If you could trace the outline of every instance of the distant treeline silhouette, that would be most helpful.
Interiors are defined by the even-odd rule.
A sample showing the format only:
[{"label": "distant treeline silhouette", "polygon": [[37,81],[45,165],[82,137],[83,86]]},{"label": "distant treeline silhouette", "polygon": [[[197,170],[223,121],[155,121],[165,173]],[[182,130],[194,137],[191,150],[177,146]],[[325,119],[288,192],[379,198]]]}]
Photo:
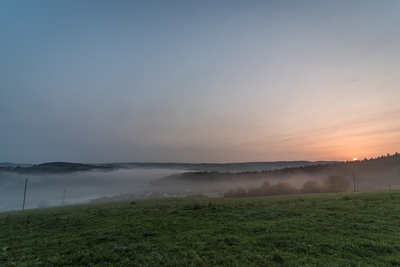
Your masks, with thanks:
[{"label": "distant treeline silhouette", "polygon": [[354,161],[340,162],[284,168],[280,169],[257,171],[235,172],[237,173],[228,172],[208,171],[186,172],[180,174],[176,174],[158,179],[149,182],[149,186],[158,186],[168,188],[171,184],[176,185],[181,185],[182,189],[190,186],[197,187],[205,184],[209,184],[221,182],[230,182],[241,181],[258,180],[263,181],[268,180],[289,178],[298,175],[308,175],[316,177],[317,181],[319,177],[325,177],[331,174],[338,174],[348,179],[352,179],[354,173],[379,173],[379,179],[385,179],[390,176],[391,179],[393,173],[400,176],[400,154],[396,152],[392,155],[380,156],[376,158],[364,159]]},{"label": "distant treeline silhouette", "polygon": [[298,194],[319,193],[338,192],[342,192],[349,191],[351,187],[350,181],[340,175],[329,175],[323,182],[321,186],[317,181],[311,180],[304,183],[302,188],[298,189],[294,187],[289,183],[281,182],[275,185],[271,185],[269,181],[265,181],[261,186],[256,188],[254,187],[250,188],[247,192],[243,188],[239,187],[234,190],[232,189],[225,193],[223,197],[228,198],[253,197],[270,196],[283,195]]}]

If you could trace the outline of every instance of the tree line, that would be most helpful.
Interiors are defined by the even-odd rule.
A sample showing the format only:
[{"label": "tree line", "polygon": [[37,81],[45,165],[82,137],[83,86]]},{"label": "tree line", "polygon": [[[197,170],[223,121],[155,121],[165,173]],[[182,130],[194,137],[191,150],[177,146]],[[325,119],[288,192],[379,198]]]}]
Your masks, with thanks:
[{"label": "tree line", "polygon": [[330,175],[320,184],[314,180],[310,180],[304,183],[301,189],[297,189],[289,183],[283,182],[273,185],[270,184],[269,181],[264,181],[260,187],[252,187],[246,191],[243,188],[239,187],[235,189],[231,189],[223,194],[225,198],[255,197],[283,195],[298,194],[320,193],[337,192],[342,192],[349,191],[351,187],[351,182],[342,176],[340,175]]}]

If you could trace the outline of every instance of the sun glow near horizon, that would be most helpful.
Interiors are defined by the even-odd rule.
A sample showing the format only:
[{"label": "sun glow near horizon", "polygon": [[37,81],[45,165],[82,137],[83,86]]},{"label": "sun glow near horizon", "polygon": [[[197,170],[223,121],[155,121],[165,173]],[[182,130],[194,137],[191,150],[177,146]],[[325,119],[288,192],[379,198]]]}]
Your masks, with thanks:
[{"label": "sun glow near horizon", "polygon": [[400,1],[369,1],[361,5],[353,0],[347,4],[324,1],[264,1],[248,3],[243,1],[177,1],[172,4],[161,1],[96,1],[71,1],[67,2],[38,0],[41,4],[31,1],[0,1],[0,24],[9,27],[1,36],[0,118],[3,125],[0,134],[0,161],[39,163],[57,160],[75,162],[229,162],[306,160],[351,161],[357,156],[358,160],[400,151],[400,79],[398,66],[400,41],[398,30]]}]

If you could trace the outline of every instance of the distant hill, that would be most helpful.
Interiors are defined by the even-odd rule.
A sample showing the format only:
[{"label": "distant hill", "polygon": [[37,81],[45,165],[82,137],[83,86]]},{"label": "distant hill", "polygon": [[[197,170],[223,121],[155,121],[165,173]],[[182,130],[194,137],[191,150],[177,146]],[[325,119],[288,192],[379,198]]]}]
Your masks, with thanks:
[{"label": "distant hill", "polygon": [[71,172],[94,170],[114,170],[122,168],[159,169],[169,169],[181,171],[207,171],[230,172],[241,172],[252,171],[271,170],[308,165],[314,165],[330,163],[335,163],[332,161],[320,161],[316,162],[304,161],[280,161],[276,162],[257,162],[235,163],[225,163],[221,164],[217,163],[155,163],[142,163],[138,162],[128,163],[84,164],[80,163],[58,162],[52,162],[35,165],[27,164],[1,163],[0,170],[24,173],[48,173]]},{"label": "distant hill", "polygon": [[189,172],[172,175],[151,181],[148,186],[155,188],[163,188],[181,190],[187,189],[192,190],[224,190],[228,187],[238,186],[248,188],[252,186],[260,186],[263,181],[281,182],[282,181],[301,184],[308,180],[314,180],[321,181],[331,174],[338,174],[353,182],[353,178],[355,178],[360,189],[367,190],[373,187],[378,188],[382,186],[396,186],[400,188],[400,154],[396,154],[355,161],[314,164],[309,164],[301,166],[295,166],[279,169],[256,171],[234,172],[203,171]]},{"label": "distant hill", "polygon": [[9,166],[0,168],[0,170],[7,171],[22,173],[63,173],[83,171],[98,170],[110,171],[120,168],[120,166],[109,164],[102,164],[98,165],[90,164],[75,163],[63,162],[51,162],[49,163],[45,163],[31,166],[27,167],[18,166],[12,167]]},{"label": "distant hill", "polygon": [[270,170],[309,165],[314,165],[330,163],[334,163],[337,161],[319,161],[315,162],[307,161],[279,161],[275,162],[255,162],[233,163],[142,163],[138,162],[126,163],[115,163],[116,165],[123,166],[130,168],[160,169],[171,169],[193,171],[207,171],[230,172],[240,172],[253,171]]},{"label": "distant hill", "polygon": [[23,167],[30,167],[34,165],[32,164],[19,164],[7,162],[3,162],[5,163],[0,163],[0,168],[5,168],[7,167],[14,168],[18,166]]},{"label": "distant hill", "polygon": [[88,164],[64,162],[49,162],[36,165],[30,164],[18,164],[6,162],[4,163],[0,163],[0,170],[20,172],[60,172],[83,171],[97,169],[110,170],[123,168],[142,169],[166,169],[182,171],[203,171],[234,172],[259,171],[266,170],[272,170],[309,165],[315,165],[331,163],[335,163],[336,161],[277,161],[273,162],[260,162],[226,163],[180,163],[146,162],[116,163],[94,164]]}]

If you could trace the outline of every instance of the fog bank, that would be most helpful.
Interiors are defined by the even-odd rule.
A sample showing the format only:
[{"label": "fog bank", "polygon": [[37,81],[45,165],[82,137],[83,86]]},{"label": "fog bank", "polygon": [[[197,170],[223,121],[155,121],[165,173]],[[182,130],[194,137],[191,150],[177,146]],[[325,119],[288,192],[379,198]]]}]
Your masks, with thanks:
[{"label": "fog bank", "polygon": [[25,207],[25,209],[37,208],[40,203],[47,203],[52,206],[61,205],[63,204],[64,189],[65,193],[64,204],[71,204],[82,203],[97,197],[129,193],[134,193],[144,189],[146,184],[150,181],[154,179],[180,172],[179,170],[163,169],[122,169],[109,172],[98,171],[80,172],[64,174],[21,174],[9,172],[0,172],[0,212],[11,210],[18,210],[22,209],[25,180],[28,179]]}]

